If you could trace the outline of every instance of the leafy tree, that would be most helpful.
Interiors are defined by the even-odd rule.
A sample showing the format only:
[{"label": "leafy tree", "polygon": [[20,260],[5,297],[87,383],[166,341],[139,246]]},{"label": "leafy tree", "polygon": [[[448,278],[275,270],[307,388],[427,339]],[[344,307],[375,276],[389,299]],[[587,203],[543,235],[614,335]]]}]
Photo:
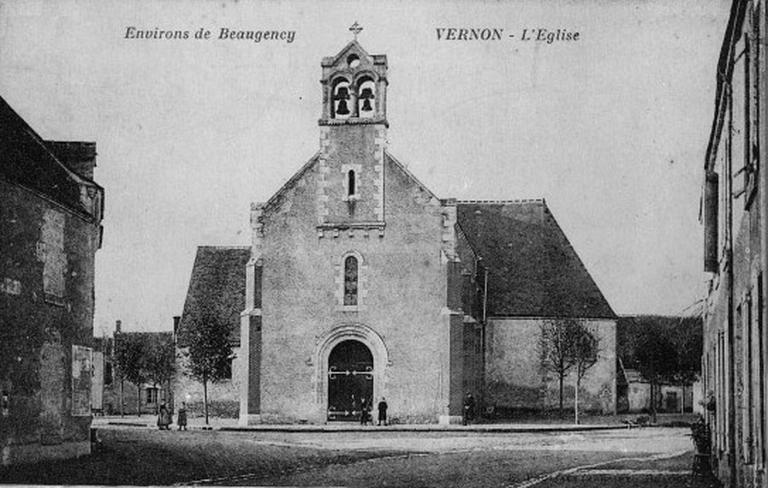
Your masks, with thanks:
[{"label": "leafy tree", "polygon": [[[170,382],[174,375],[176,370],[175,346],[172,340],[168,339],[161,339],[153,341],[145,341],[144,347],[146,348],[144,353],[145,357],[144,362],[145,375],[148,381],[152,383],[155,388],[159,385],[165,385],[170,386]],[[156,406],[157,410],[160,407]]]},{"label": "leafy tree", "polygon": [[692,383],[700,372],[700,361],[702,350],[702,320],[700,316],[667,317],[663,316],[639,316],[624,324],[627,330],[621,332],[629,346],[621,353],[625,366],[636,368],[651,385],[651,412],[654,423],[657,417],[657,397],[658,387],[663,383]]},{"label": "leafy tree", "polygon": [[678,352],[666,328],[661,322],[653,317],[638,317],[641,326],[637,339],[637,347],[634,352],[637,368],[645,379],[650,382],[650,400],[652,421],[656,422],[657,417],[656,394],[659,385],[668,381],[674,381],[677,375],[679,363]]},{"label": "leafy tree", "polygon": [[581,381],[589,369],[597,363],[599,350],[599,338],[590,332],[584,323],[578,323],[578,327],[575,332],[575,335],[571,349],[570,361],[575,369],[576,377],[576,384],[574,400],[575,423],[579,425],[579,393]]},{"label": "leafy tree", "polygon": [[577,319],[569,318],[554,318],[543,321],[540,327],[541,331],[539,345],[542,361],[542,367],[547,371],[556,375],[559,383],[559,412],[561,419],[563,415],[564,393],[564,382],[565,378],[574,365],[572,349],[577,338],[580,325]]},{"label": "leafy tree", "polygon": [[[140,407],[141,405],[141,385],[147,383],[146,354],[146,341],[144,336],[135,334],[116,334],[115,339],[115,345],[114,360],[118,377],[135,385],[137,389],[137,413],[140,417],[141,411]],[[121,397],[121,413],[123,400]]]},{"label": "leafy tree", "polygon": [[189,345],[189,375],[203,384],[205,421],[208,425],[208,383],[220,381],[228,377],[230,370],[229,361],[232,351],[229,341],[229,328],[227,323],[214,307],[200,311],[200,320],[196,321],[190,329],[187,336]]}]

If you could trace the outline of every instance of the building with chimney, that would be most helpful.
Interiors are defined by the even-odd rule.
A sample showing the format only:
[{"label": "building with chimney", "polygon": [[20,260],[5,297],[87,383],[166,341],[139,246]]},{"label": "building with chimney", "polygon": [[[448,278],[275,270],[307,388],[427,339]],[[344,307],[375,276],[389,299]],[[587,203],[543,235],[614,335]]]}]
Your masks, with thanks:
[{"label": "building with chimney", "polygon": [[90,453],[91,398],[91,362],[94,302],[94,257],[101,244],[104,191],[93,179],[96,151],[95,143],[45,141],[0,97],[0,459],[3,465],[77,456]]},{"label": "building with chimney", "polygon": [[[483,412],[549,408],[557,404],[557,383],[541,366],[539,347],[542,323],[550,319],[569,318],[582,320],[601,341],[598,361],[585,378],[580,396],[586,410],[615,411],[615,315],[567,239],[544,200],[468,201],[437,197],[388,150],[387,100],[390,83],[387,56],[369,54],[355,39],[335,55],[322,59],[319,149],[268,201],[251,205],[252,243],[248,248],[200,247],[196,258],[179,329],[179,344],[200,319],[200,310],[217,306],[231,329],[234,356],[232,381],[222,385],[222,396],[238,402],[240,423],[357,420],[363,407],[386,397],[390,415],[402,422],[460,422],[466,395],[472,394]],[[566,392],[570,402],[574,381],[568,378]]]}]

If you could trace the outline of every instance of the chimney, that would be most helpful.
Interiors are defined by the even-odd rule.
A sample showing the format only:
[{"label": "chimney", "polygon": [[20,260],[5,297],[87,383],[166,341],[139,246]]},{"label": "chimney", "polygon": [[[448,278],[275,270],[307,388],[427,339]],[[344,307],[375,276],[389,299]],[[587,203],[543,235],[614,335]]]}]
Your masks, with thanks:
[{"label": "chimney", "polygon": [[93,179],[94,168],[96,164],[95,160],[96,156],[96,144],[92,142],[58,141],[45,141],[46,146],[60,162],[79,175],[88,179]]},{"label": "chimney", "polygon": [[121,320],[116,320],[115,329],[115,334],[120,334],[121,332]]}]

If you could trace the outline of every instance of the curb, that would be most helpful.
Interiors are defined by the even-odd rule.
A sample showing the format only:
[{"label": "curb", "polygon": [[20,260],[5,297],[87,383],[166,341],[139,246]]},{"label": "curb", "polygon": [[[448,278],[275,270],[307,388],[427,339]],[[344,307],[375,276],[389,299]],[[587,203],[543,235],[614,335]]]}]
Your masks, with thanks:
[{"label": "curb", "polygon": [[[109,422],[100,424],[92,424],[92,428],[98,428],[105,425],[112,426],[139,427],[152,428],[158,428],[154,423],[125,422],[110,421]],[[214,428],[213,426],[197,425],[189,426],[188,425],[187,430],[221,430],[218,428]],[[169,430],[178,430],[175,427]]]},{"label": "curb", "polygon": [[436,426],[389,426],[381,428],[329,427],[325,426],[296,427],[288,426],[274,426],[220,427],[213,430],[236,432],[278,432],[301,433],[331,433],[338,432],[347,433],[351,432],[364,433],[397,432],[459,432],[482,433],[545,433],[620,430],[626,430],[626,427],[621,425],[571,426],[513,427],[515,426],[494,427]]},{"label": "curb", "polygon": [[[150,424],[146,423],[132,422],[118,422],[110,421],[105,424],[108,425],[121,426],[144,427],[150,427]],[[98,428],[99,424],[92,424],[93,429],[94,428]]]},{"label": "curb", "polygon": [[[256,432],[316,433],[348,433],[352,432],[363,433],[399,432],[464,433],[563,433],[617,430],[627,430],[626,425],[562,425],[516,426],[512,425],[496,426],[486,424],[474,426],[427,424],[417,425],[401,425],[370,428],[353,426],[303,425],[275,425],[261,424],[248,426],[231,426],[191,425],[187,427],[188,431]],[[155,424],[149,423],[109,421],[106,425],[115,426],[153,428]],[[173,432],[178,429],[172,427]],[[92,427],[98,428],[99,424]]]}]

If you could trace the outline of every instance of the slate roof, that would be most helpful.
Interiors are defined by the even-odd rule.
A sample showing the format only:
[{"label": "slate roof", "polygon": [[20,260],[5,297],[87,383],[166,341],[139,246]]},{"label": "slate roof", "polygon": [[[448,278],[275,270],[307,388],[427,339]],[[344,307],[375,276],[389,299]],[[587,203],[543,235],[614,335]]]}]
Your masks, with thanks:
[{"label": "slate roof", "polygon": [[19,116],[1,96],[0,98],[0,176],[12,182],[37,191],[74,210],[88,214],[88,209],[81,203],[79,181],[84,180],[95,186],[100,187],[91,180],[78,175],[55,156],[42,138]]},{"label": "slate roof", "polygon": [[583,264],[543,200],[523,200],[519,201],[490,202],[457,201],[457,221],[474,250],[480,255],[489,271],[488,296],[488,314],[492,316],[606,318],[615,319],[616,315]]},{"label": "slate roof", "polygon": [[227,247],[199,246],[198,248],[191,275],[188,291],[180,321],[177,340],[180,347],[187,347],[186,333],[201,319],[202,312],[207,306],[217,309],[219,314],[224,317],[230,330],[230,344],[234,346],[240,345],[240,314],[245,308],[245,271],[251,252],[249,246]]}]

